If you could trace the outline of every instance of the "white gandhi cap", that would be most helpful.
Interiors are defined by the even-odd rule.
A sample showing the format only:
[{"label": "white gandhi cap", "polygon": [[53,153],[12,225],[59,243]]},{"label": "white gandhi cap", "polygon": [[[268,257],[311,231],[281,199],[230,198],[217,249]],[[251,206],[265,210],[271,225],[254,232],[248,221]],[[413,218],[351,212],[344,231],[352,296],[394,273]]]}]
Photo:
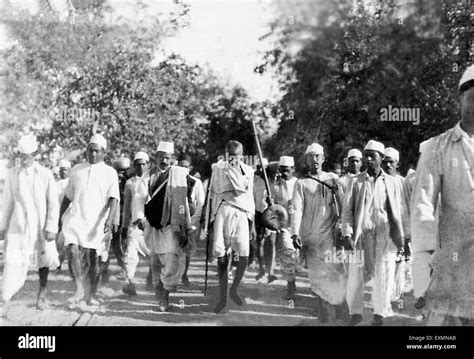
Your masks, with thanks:
[{"label": "white gandhi cap", "polygon": [[[262,160],[263,164],[262,167],[267,167],[268,165],[268,160],[267,158],[263,158]],[[260,159],[257,160],[257,165],[261,165]]]},{"label": "white gandhi cap", "polygon": [[107,148],[107,142],[105,138],[100,134],[94,134],[91,138],[89,142],[89,144],[97,144],[101,146],[105,151]]},{"label": "white gandhi cap", "polygon": [[305,155],[309,153],[319,154],[323,155],[324,153],[323,147],[320,145],[316,143],[314,143],[307,147],[307,148],[305,152]]},{"label": "white gandhi cap", "polygon": [[364,151],[371,150],[381,152],[379,153],[384,154],[385,146],[380,142],[373,140],[369,140],[364,149]]},{"label": "white gandhi cap", "polygon": [[470,81],[474,80],[474,65],[472,65],[467,68],[462,76],[460,81],[459,84],[459,89],[466,83]]},{"label": "white gandhi cap", "polygon": [[63,159],[59,163],[59,167],[62,168],[71,168],[71,162]]},{"label": "white gandhi cap", "polygon": [[174,143],[172,142],[159,142],[157,149],[157,152],[162,152],[172,154],[174,154]]},{"label": "white gandhi cap", "polygon": [[399,151],[391,147],[387,147],[384,152],[384,155],[387,157],[389,157],[397,161],[399,161]]},{"label": "white gandhi cap", "polygon": [[149,158],[148,154],[142,151],[140,151],[135,154],[134,161],[141,159],[142,159],[148,162],[149,160]]},{"label": "white gandhi cap", "polygon": [[356,157],[361,158],[363,157],[361,151],[360,151],[357,149],[351,149],[348,153],[347,158]]},{"label": "white gandhi cap", "polygon": [[279,166],[295,167],[294,166],[294,158],[290,156],[281,156],[279,162]]},{"label": "white gandhi cap", "polygon": [[30,154],[38,150],[38,143],[35,135],[29,134],[31,135],[26,135],[22,136],[18,142],[18,151],[21,153],[26,154]]}]

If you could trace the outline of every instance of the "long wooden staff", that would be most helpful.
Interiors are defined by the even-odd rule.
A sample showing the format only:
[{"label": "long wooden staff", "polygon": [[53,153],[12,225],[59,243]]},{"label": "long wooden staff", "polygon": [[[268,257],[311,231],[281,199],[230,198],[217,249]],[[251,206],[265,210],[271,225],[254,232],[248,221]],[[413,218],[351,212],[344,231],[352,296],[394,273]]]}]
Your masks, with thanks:
[{"label": "long wooden staff", "polygon": [[255,123],[253,120],[251,120],[254,134],[255,142],[256,142],[257,150],[261,166],[262,166],[264,177],[265,186],[266,188],[268,201],[270,206],[274,204],[271,194],[269,182],[266,171],[263,167],[263,157],[262,153],[259,139]]}]

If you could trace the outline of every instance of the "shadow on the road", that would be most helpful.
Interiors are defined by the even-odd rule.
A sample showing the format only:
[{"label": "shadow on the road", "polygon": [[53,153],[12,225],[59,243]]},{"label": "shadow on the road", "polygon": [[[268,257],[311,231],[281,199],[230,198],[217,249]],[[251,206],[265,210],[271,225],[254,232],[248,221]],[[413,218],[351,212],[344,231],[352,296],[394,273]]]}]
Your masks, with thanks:
[{"label": "shadow on the road", "polygon": [[[229,297],[227,307],[221,314],[217,315],[213,312],[218,300],[218,287],[215,264],[209,264],[207,297],[203,295],[205,262],[203,252],[199,251],[192,260],[188,274],[190,286],[179,285],[177,292],[170,295],[170,311],[165,313],[158,312],[158,302],[154,293],[145,289],[146,277],[148,273],[148,265],[146,261],[140,262],[136,275],[137,296],[130,297],[121,292],[126,280],[120,280],[120,269],[113,259],[109,268],[110,280],[106,285],[100,285],[99,295],[104,301],[99,310],[91,307],[88,312],[94,317],[79,325],[134,325],[139,321],[145,325],[190,325],[190,323],[215,325],[246,326],[311,326],[320,325],[315,312],[316,301],[311,294],[307,273],[303,272],[297,279],[297,295],[294,301],[288,301],[283,298],[287,286],[278,269],[275,273],[279,279],[270,284],[266,284],[266,276],[257,282],[255,278],[257,271],[256,265],[249,268],[239,289],[239,293],[246,301],[245,306],[237,306]],[[38,288],[38,276],[36,272],[30,272],[25,285],[15,297],[12,315],[5,325],[75,325],[84,312],[83,308],[70,309],[66,300],[73,295],[75,286],[66,269],[61,272],[51,271],[48,286],[48,308],[43,311],[36,310],[34,305]],[[415,319],[421,314],[413,308],[414,298],[408,294],[403,301],[403,308],[395,308],[396,316],[386,319],[385,325],[423,325],[422,321]],[[372,317],[370,305],[367,305],[361,325],[370,325]],[[370,303],[370,293],[365,294],[366,303]],[[331,325],[345,325],[339,322]],[[68,268],[65,262],[63,268]]]}]

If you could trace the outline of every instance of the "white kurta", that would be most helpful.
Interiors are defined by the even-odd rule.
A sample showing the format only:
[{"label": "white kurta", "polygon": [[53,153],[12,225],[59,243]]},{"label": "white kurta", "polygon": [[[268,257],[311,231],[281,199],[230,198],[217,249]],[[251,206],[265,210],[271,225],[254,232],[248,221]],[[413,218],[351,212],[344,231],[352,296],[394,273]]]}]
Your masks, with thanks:
[{"label": "white kurta", "polygon": [[5,253],[5,265],[3,274],[2,295],[4,301],[9,300],[23,285],[26,279],[28,269],[30,264],[34,263],[39,267],[45,267],[56,268],[59,264],[57,253],[54,241],[45,242],[45,232],[57,233],[59,206],[55,182],[51,171],[35,162],[28,170],[17,167],[8,170],[4,192],[4,204],[1,228],[6,230]]},{"label": "white kurta", "polygon": [[[458,125],[433,139],[429,150],[422,153],[418,164],[411,213],[411,228],[415,255],[422,252],[436,251],[431,260],[433,275],[425,296],[427,309],[434,315],[474,318],[474,179],[474,140]],[[436,215],[439,196],[441,194],[441,212],[439,218],[439,244],[436,235]]]},{"label": "white kurta", "polygon": [[63,217],[63,225],[62,230],[65,240],[65,246],[72,244],[77,244],[85,248],[89,248],[99,250],[102,246],[102,242],[104,238],[104,227],[109,211],[108,203],[110,198],[114,198],[120,201],[119,185],[117,172],[111,167],[102,162],[96,164],[82,163],[75,166],[71,171],[68,184],[65,194],[71,202],[70,206]]},{"label": "white kurta", "polygon": [[[372,300],[374,313],[384,317],[393,315],[390,301],[393,290],[395,271],[396,247],[390,237],[390,223],[388,210],[389,200],[387,192],[389,183],[397,207],[392,209],[399,218],[400,200],[397,194],[395,187],[390,177],[382,171],[379,177],[375,180],[365,172],[358,176],[358,182],[362,179],[365,190],[365,196],[360,191],[356,197],[350,187],[347,192],[344,203],[343,228],[351,228],[343,234],[352,234],[352,229],[357,225],[352,221],[358,221],[357,217],[360,216],[360,238],[358,238],[357,250],[364,252],[356,256],[365,258],[362,268],[359,263],[349,263],[349,272],[347,292],[347,300],[351,314],[362,314],[364,303],[364,283],[373,277]],[[360,209],[361,213],[355,214],[356,208]],[[356,186],[357,181],[351,184]]]},{"label": "white kurta", "polygon": [[[280,252],[280,263],[284,276],[287,281],[292,281],[296,280],[297,260],[297,253],[293,245],[291,237],[291,223],[289,223],[288,227],[277,234],[277,247]],[[282,179],[275,183],[274,189],[275,199],[275,203],[284,206],[290,217],[293,212],[293,202],[294,189],[296,184],[297,178],[293,177],[291,179],[287,180]]]},{"label": "white kurta", "polygon": [[295,186],[297,179],[296,177],[292,177],[289,181],[282,179],[274,184],[274,195],[275,203],[279,204],[285,207],[288,211],[292,210],[292,200]]},{"label": "white kurta", "polygon": [[191,222],[193,227],[197,229],[200,225],[201,216],[205,200],[205,194],[203,185],[202,181],[198,178],[193,176],[189,176],[196,181],[191,194],[191,199],[194,211],[191,216]]},{"label": "white kurta", "polygon": [[343,191],[345,194],[350,185],[354,177],[355,178],[357,176],[356,174],[348,173],[344,175],[342,180],[343,184]]},{"label": "white kurta", "polygon": [[370,177],[370,186],[367,186],[366,197],[367,202],[365,219],[362,231],[362,240],[373,244],[369,248],[375,251],[375,268],[372,295],[374,314],[378,314],[384,317],[393,315],[393,311],[391,307],[391,301],[395,284],[395,266],[396,248],[389,236],[389,229],[387,209],[387,194],[383,179],[380,177],[375,181]]},{"label": "white kurta", "polygon": [[193,235],[190,242],[191,242],[187,247],[187,251],[191,256],[195,253],[197,245],[196,244],[196,238],[199,238],[200,234],[201,227],[200,225],[203,208],[205,200],[205,194],[203,185],[202,181],[198,178],[193,176],[189,176],[196,181],[193,187],[191,195],[191,202],[193,210],[191,217],[191,222],[193,230]]},{"label": "white kurta", "polygon": [[[330,190],[325,186],[310,178],[301,178],[296,181],[293,197],[293,209],[291,217],[291,229],[293,235],[297,234],[301,237],[303,244],[307,248],[306,257],[309,269],[309,275],[312,291],[331,304],[340,304],[344,301],[346,290],[346,276],[344,267],[342,263],[327,263],[327,251],[332,252],[334,247],[334,234],[337,223],[337,215],[333,204],[334,200]],[[332,173],[322,172],[318,179],[331,185],[340,184],[338,176]],[[343,190],[339,185],[340,196]]]},{"label": "white kurta", "polygon": [[[404,292],[411,290],[411,267],[410,263],[405,261],[403,258],[400,262],[396,263],[395,270],[395,279],[391,301],[395,301],[399,300]],[[402,216],[402,225],[403,223],[403,201],[405,200],[404,196],[404,178],[398,174],[393,176],[395,184],[396,196],[402,199],[402,203],[400,203]],[[405,228],[404,229],[405,236],[406,235]]]},{"label": "white kurta", "polygon": [[[138,263],[138,253],[144,256],[148,256],[150,252],[149,248],[149,244],[145,242],[144,232],[139,229],[135,223],[139,220],[145,220],[144,209],[144,204],[148,196],[147,177],[142,177],[134,176],[128,180],[125,185],[123,200],[124,200],[122,218],[122,227],[128,229],[128,235],[127,256],[131,258],[132,267]],[[125,260],[125,264],[127,267],[127,258]]]}]

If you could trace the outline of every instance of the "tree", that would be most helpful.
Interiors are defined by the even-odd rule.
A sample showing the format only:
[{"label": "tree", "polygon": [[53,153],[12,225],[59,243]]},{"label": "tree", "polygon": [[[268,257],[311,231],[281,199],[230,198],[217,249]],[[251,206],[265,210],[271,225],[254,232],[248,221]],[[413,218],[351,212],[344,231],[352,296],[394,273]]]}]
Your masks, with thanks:
[{"label": "tree", "polygon": [[[196,65],[187,64],[181,56],[173,55],[157,60],[156,55],[161,49],[162,39],[175,34],[183,25],[188,6],[178,3],[173,17],[157,18],[148,16],[145,4],[138,8],[135,21],[116,17],[105,1],[89,1],[89,6],[72,1],[66,16],[53,9],[48,2],[43,3],[37,15],[9,8],[2,20],[17,43],[2,54],[6,60],[4,93],[8,96],[1,116],[6,136],[13,140],[26,127],[38,132],[43,146],[43,162],[52,166],[60,156],[77,155],[84,148],[92,130],[100,132],[108,138],[112,152],[108,159],[121,155],[132,156],[135,151],[143,149],[153,153],[159,140],[174,141],[177,151],[189,153],[195,157],[198,165],[208,165],[215,160],[216,153],[223,151],[223,139],[233,135],[253,139],[247,134],[251,124],[247,120],[258,104],[253,104],[242,89],[228,89],[208,70]],[[250,141],[246,148],[253,149]]]},{"label": "tree", "polygon": [[[293,11],[294,23],[277,21],[273,24],[275,48],[267,54],[265,59],[267,66],[284,75],[280,77],[281,87],[286,93],[279,104],[282,119],[277,135],[266,145],[274,154],[290,148],[298,158],[310,142],[319,142],[326,146],[328,162],[340,162],[351,147],[361,148],[370,139],[377,139],[400,150],[403,170],[416,162],[420,142],[445,130],[459,120],[456,88],[461,72],[469,63],[467,49],[470,49],[468,4],[445,1],[440,4],[419,0],[406,6],[397,1],[364,3],[360,1],[352,3],[322,1],[299,3],[300,7]],[[389,107],[420,109],[421,116],[419,126],[406,122],[381,122],[381,110]],[[281,14],[289,14],[283,0],[275,3]],[[320,17],[307,17],[316,10]]]}]

